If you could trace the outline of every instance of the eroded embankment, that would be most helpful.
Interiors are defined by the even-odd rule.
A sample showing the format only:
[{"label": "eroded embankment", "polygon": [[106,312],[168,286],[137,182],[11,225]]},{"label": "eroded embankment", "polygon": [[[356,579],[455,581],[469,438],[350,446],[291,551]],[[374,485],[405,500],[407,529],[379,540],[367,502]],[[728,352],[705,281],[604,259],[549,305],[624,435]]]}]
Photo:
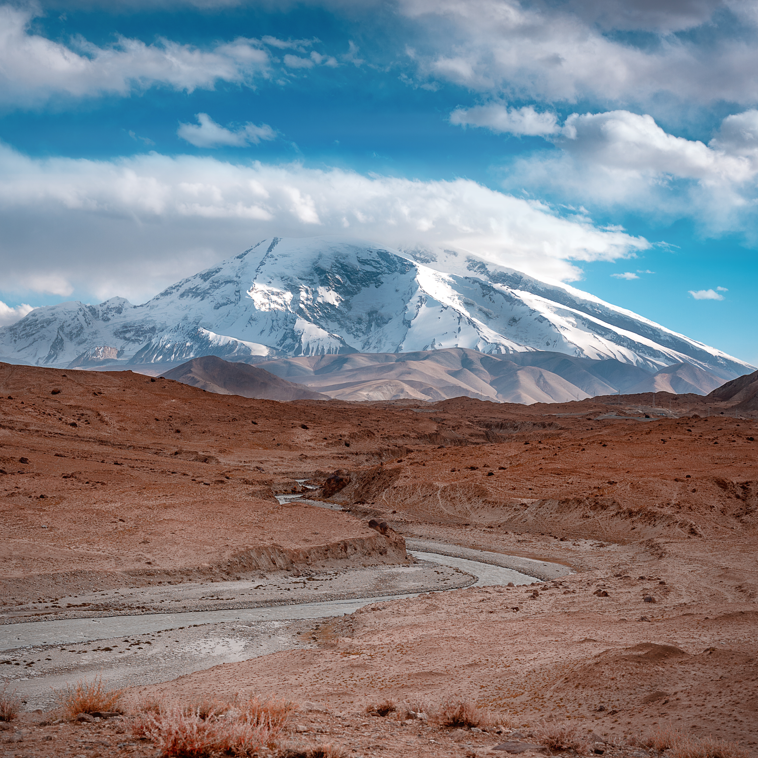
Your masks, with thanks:
[{"label": "eroded embankment", "polygon": [[417,452],[385,465],[340,472],[340,488],[334,492],[334,478],[325,481],[324,496],[349,508],[356,503],[362,511],[388,519],[465,526],[481,526],[518,532],[547,533],[564,538],[581,538],[626,542],[657,538],[719,538],[758,529],[758,480],[744,477],[750,472],[729,459],[724,475],[714,477],[713,466],[725,456],[682,443],[676,448],[668,438],[661,438],[658,445],[667,452],[631,444],[628,438],[619,446],[603,439],[576,443],[567,451],[568,443],[540,440],[490,446],[486,454],[468,449]]},{"label": "eroded embankment", "polygon": [[393,564],[406,565],[410,562],[403,537],[392,532],[385,534],[376,533],[305,547],[285,547],[277,544],[261,545],[236,551],[229,557],[219,562],[185,566],[166,570],[148,569],[117,571],[92,571],[84,570],[38,574],[25,577],[7,577],[0,580],[0,595],[2,604],[7,611],[15,605],[27,603],[39,597],[77,595],[96,590],[108,590],[129,587],[142,587],[191,581],[201,582],[248,578],[253,575],[278,571],[297,572],[308,569],[339,568]]}]

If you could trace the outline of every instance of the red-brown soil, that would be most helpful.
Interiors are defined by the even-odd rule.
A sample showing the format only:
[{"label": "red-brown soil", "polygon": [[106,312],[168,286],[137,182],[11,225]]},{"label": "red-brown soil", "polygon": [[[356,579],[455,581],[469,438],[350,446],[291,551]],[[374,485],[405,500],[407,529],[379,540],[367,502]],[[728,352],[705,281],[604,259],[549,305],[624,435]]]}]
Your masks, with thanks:
[{"label": "red-brown soil", "polygon": [[[459,399],[428,406],[420,403],[355,405],[310,400],[286,404],[207,394],[188,386],[131,374],[84,373],[1,366],[0,375],[0,452],[4,601],[9,604],[59,591],[68,581],[86,585],[171,581],[181,575],[228,576],[234,556],[272,543],[293,551],[345,541],[381,538],[355,518],[381,517],[402,534],[565,563],[578,573],[538,588],[476,588],[370,606],[345,619],[313,624],[312,647],[219,667],[150,688],[173,697],[253,691],[313,702],[329,710],[322,720],[336,742],[370,754],[385,745],[382,755],[463,755],[480,747],[435,748],[426,734],[424,750],[388,736],[372,741],[358,714],[370,703],[387,697],[438,702],[449,696],[470,697],[523,731],[543,719],[568,719],[595,733],[630,741],[657,725],[672,724],[695,734],[737,741],[755,753],[758,749],[758,424],[755,413],[697,396],[646,395],[600,398],[562,405],[514,406]],[[270,493],[291,490],[297,477],[320,483],[339,468],[343,487],[331,495],[355,515],[301,506],[283,521]],[[392,543],[356,547],[354,561],[393,560]]]}]

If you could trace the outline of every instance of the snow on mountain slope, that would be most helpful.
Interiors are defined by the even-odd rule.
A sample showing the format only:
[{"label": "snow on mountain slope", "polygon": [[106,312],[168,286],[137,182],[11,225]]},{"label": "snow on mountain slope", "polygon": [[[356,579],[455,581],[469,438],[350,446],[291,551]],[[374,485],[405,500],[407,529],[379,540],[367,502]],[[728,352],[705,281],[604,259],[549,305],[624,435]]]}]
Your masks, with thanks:
[{"label": "snow on mountain slope", "polygon": [[492,354],[518,354],[544,350],[582,357],[617,360],[652,373],[668,365],[686,362],[729,380],[753,368],[725,354],[570,287],[549,284],[472,257],[449,251],[397,251],[339,239],[274,239],[262,242],[233,258],[175,284],[145,304],[135,306],[118,297],[96,306],[71,303],[36,309],[14,325],[0,329],[0,356],[11,362],[66,367],[94,348],[110,348],[122,363],[166,363],[210,355],[250,362],[275,357],[362,353],[391,353],[461,347]]}]

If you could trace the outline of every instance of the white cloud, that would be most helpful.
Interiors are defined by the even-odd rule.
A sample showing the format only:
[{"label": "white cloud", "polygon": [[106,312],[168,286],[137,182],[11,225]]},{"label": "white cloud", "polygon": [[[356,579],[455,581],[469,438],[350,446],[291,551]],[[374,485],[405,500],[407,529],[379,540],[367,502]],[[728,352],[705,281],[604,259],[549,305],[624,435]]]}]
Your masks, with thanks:
[{"label": "white cloud", "polygon": [[[721,301],[725,299],[723,295],[720,292],[713,289],[707,289],[709,290],[689,291],[689,294],[696,300],[712,300]],[[718,287],[717,290],[726,291],[724,288]]]},{"label": "white cloud", "polygon": [[712,148],[725,151],[737,155],[743,155],[758,159],[758,110],[753,109],[743,112],[727,116],[722,123],[718,133],[709,144]]},{"label": "white cloud", "polygon": [[359,67],[366,63],[365,59],[360,58],[358,54],[359,50],[358,46],[351,40],[349,42],[349,48],[347,53],[342,55],[341,57],[345,62],[350,63],[358,67]]},{"label": "white cloud", "polygon": [[425,181],[362,174],[342,169],[309,169],[300,165],[232,164],[209,157],[168,157],[154,153],[111,161],[31,158],[0,144],[0,252],[5,290],[29,285],[29,276],[40,271],[62,280],[56,285],[72,287],[104,297],[118,293],[135,300],[154,294],[156,288],[230,255],[267,236],[347,235],[393,246],[436,245],[455,247],[543,278],[570,280],[579,276],[576,261],[617,260],[649,247],[648,242],[617,229],[598,229],[581,213],[564,218],[546,204],[497,192],[469,180]]},{"label": "white cloud", "polygon": [[[718,25],[723,4],[714,0],[653,3],[646,0],[573,0],[561,3],[529,2],[525,0],[398,0],[399,13],[417,22],[420,40],[415,47],[419,78],[451,81],[477,91],[554,102],[573,102],[585,98],[608,101],[646,101],[663,92],[679,101],[705,104],[722,101],[753,105],[758,99],[758,42],[755,34],[736,35],[725,21],[723,28]],[[655,35],[653,44],[634,46],[626,36],[607,32],[640,29]],[[730,4],[748,25],[758,14],[748,12],[749,2],[734,0]],[[707,28],[708,42],[671,33],[701,26]]]},{"label": "white cloud", "polygon": [[295,69],[306,68],[312,68],[316,65],[314,61],[309,58],[304,58],[290,54],[286,54],[283,59],[284,64],[289,68]]},{"label": "white cloud", "polygon": [[211,90],[218,81],[250,84],[258,77],[269,76],[269,56],[256,40],[242,38],[205,50],[165,40],[153,45],[147,45],[139,40],[121,37],[113,46],[99,47],[82,39],[76,39],[68,46],[32,33],[29,28],[33,15],[30,10],[0,5],[0,103],[34,105],[60,95],[82,97],[110,94],[126,95],[133,91],[160,85],[190,92],[199,88]]},{"label": "white cloud", "polygon": [[531,105],[517,109],[509,109],[505,104],[494,103],[467,109],[458,108],[450,115],[450,122],[455,125],[485,127],[497,132],[531,136],[546,136],[556,134],[559,130],[556,114],[548,112],[537,112]]},{"label": "white cloud", "polygon": [[625,280],[635,280],[639,279],[638,274],[631,272],[625,272],[623,273],[617,273],[611,274],[612,277]]},{"label": "white cloud", "polygon": [[340,64],[338,62],[333,56],[323,55],[313,50],[310,55],[311,60],[317,65],[323,65],[334,68]]},{"label": "white cloud", "polygon": [[258,126],[249,122],[238,129],[233,131],[221,126],[215,122],[206,113],[196,114],[198,125],[181,123],[177,133],[184,140],[198,147],[207,147],[230,146],[240,147],[252,144],[258,144],[263,140],[273,140],[276,136],[275,131],[269,126],[265,124]]},{"label": "white cloud", "polygon": [[712,148],[699,141],[689,140],[666,133],[650,115],[640,115],[623,110],[592,114],[572,114],[567,118],[562,131],[564,138],[558,143],[565,151],[586,161],[617,169],[632,171],[639,174],[667,174],[682,178],[702,180],[724,180],[738,182],[744,181],[754,176],[758,166],[740,155]]},{"label": "white cloud", "polygon": [[729,115],[709,144],[668,134],[649,116],[620,110],[593,114],[571,114],[552,141],[558,149],[518,159],[506,179],[506,186],[570,198],[571,202],[641,211],[658,216],[691,216],[708,232],[739,231],[752,235],[758,234],[755,211],[758,194],[758,111]]},{"label": "white cloud", "polygon": [[280,49],[294,49],[298,51],[303,52],[313,44],[314,40],[305,39],[291,40],[282,40],[272,36],[267,35],[261,38],[261,40],[266,45]]},{"label": "white cloud", "polygon": [[717,291],[722,292],[727,292],[728,290],[729,289],[721,286],[717,286],[716,289]]},{"label": "white cloud", "polygon": [[709,21],[714,12],[723,8],[723,0],[673,0],[654,2],[650,0],[568,0],[567,8],[588,22],[596,24],[602,29],[615,30],[635,30],[668,33],[695,28]]},{"label": "white cloud", "polygon": [[7,326],[18,321],[34,309],[32,306],[25,304],[20,305],[16,307],[10,307],[0,300],[0,327]]}]

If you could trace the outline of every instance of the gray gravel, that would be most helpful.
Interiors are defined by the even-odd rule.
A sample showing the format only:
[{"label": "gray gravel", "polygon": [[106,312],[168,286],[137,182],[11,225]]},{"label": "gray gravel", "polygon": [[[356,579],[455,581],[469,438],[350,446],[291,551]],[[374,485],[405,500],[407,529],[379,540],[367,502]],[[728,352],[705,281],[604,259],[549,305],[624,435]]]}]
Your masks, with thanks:
[{"label": "gray gravel", "polygon": [[[49,708],[54,704],[54,689],[99,676],[110,686],[134,686],[166,681],[223,663],[239,661],[284,650],[311,646],[310,639],[300,634],[309,628],[311,620],[348,614],[368,604],[460,587],[534,583],[538,571],[546,578],[565,575],[569,570],[556,565],[554,576],[548,576],[552,564],[417,540],[407,540],[410,551],[421,563],[406,567],[378,567],[339,572],[339,587],[345,591],[362,591],[362,596],[339,599],[322,597],[334,590],[316,586],[320,579],[308,582],[301,577],[272,577],[256,591],[276,600],[265,607],[231,607],[189,610],[182,612],[70,618],[0,625],[0,672],[24,700],[26,709]],[[251,582],[232,582],[184,587],[187,602],[209,601],[209,592],[220,602],[229,605],[229,598]],[[148,603],[145,593],[159,593],[150,600],[180,597],[184,588],[178,586],[140,589],[137,596],[143,604]],[[533,575],[522,574],[502,562],[517,563]],[[319,593],[323,599],[318,602],[301,602]],[[428,551],[432,545],[457,555]],[[127,606],[132,596],[127,592],[119,598]],[[107,602],[102,593],[95,593],[101,603]],[[295,581],[298,586],[285,586]]]}]

